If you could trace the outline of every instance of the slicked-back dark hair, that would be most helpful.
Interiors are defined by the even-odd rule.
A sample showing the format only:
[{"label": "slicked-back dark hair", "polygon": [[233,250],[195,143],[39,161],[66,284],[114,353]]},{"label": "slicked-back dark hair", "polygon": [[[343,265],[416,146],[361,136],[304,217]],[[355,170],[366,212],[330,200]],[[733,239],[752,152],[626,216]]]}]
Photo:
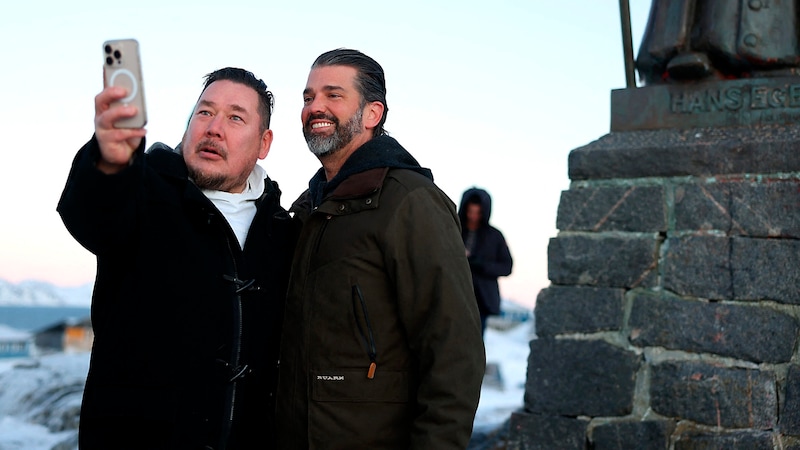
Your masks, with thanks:
[{"label": "slicked-back dark hair", "polygon": [[263,80],[259,79],[251,72],[240,68],[226,67],[215,71],[206,75],[203,89],[200,96],[213,82],[226,80],[245,85],[253,89],[258,94],[259,98],[258,112],[261,118],[260,132],[262,133],[269,128],[274,105],[274,97],[271,91],[269,91],[266,84]]},{"label": "slicked-back dark hair", "polygon": [[323,53],[312,64],[311,69],[320,67],[341,65],[354,68],[357,72],[355,84],[362,98],[362,107],[369,103],[377,101],[383,104],[384,110],[380,121],[373,131],[373,136],[387,134],[383,126],[386,120],[389,110],[386,99],[386,87],[384,71],[380,65],[372,58],[356,50],[340,48]]}]

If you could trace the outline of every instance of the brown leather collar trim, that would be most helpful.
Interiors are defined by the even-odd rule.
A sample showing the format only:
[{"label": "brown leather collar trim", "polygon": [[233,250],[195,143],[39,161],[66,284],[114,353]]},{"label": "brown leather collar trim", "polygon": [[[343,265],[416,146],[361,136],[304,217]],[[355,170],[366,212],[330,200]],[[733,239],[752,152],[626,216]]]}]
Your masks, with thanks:
[{"label": "brown leather collar trim", "polygon": [[389,167],[372,169],[352,175],[338,185],[329,198],[332,199],[340,199],[357,197],[372,193],[378,190],[382,185]]}]

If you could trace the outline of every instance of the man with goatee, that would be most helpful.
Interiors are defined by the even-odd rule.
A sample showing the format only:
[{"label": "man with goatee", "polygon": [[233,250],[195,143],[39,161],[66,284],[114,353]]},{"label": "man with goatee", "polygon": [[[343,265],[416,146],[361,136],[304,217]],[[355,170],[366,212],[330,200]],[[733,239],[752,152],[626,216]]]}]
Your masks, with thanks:
[{"label": "man with goatee", "polygon": [[116,128],[116,121],[136,115],[136,107],[117,103],[128,94],[123,87],[108,87],[95,97],[95,135],[77,154],[58,208],[68,229],[79,242],[97,256],[97,273],[92,302],[92,321],[95,337],[80,416],[79,442],[81,450],[107,449],[227,449],[274,448],[274,397],[277,374],[278,342],[294,233],[288,213],[279,204],[280,191],[257,161],[266,157],[273,139],[269,126],[274,98],[263,81],[241,68],[224,68],[208,74],[178,152],[158,143],[145,153],[145,128]]},{"label": "man with goatee", "polygon": [[307,144],[323,165],[290,210],[303,225],[292,268],[282,339],[277,411],[279,447],[287,449],[464,449],[468,443],[479,398],[485,362],[479,316],[454,204],[433,182],[431,171],[422,167],[383,127],[388,112],[384,73],[378,62],[356,50],[338,49],[320,55],[312,66],[303,95],[302,124]]}]

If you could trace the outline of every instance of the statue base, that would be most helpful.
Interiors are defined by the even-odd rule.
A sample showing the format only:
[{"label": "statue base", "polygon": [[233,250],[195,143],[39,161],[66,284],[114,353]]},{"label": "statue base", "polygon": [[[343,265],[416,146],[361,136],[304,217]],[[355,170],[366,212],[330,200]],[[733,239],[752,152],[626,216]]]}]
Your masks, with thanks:
[{"label": "statue base", "polygon": [[800,123],[800,76],[743,79],[659,85],[613,90],[611,94],[611,132],[622,131],[741,126]]}]

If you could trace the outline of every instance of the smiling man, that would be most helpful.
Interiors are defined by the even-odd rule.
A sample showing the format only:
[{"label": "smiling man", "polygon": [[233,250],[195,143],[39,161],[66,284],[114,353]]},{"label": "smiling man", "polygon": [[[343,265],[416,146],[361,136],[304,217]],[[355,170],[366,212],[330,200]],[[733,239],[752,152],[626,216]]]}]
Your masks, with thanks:
[{"label": "smiling man", "polygon": [[81,449],[215,449],[270,448],[274,434],[273,403],[277,371],[279,329],[294,235],[288,214],[279,204],[279,188],[256,162],[267,157],[273,137],[269,127],[273,99],[264,82],[243,69],[225,68],[208,75],[182,141],[180,154],[160,143],[144,153],[144,129],[114,128],[115,121],[136,114],[135,106],[111,106],[127,94],[123,88],[107,87],[95,99],[95,135],[77,154],[57,210],[72,235],[97,257],[98,268],[92,303],[92,322],[95,338],[81,411],[79,439]]},{"label": "smiling man", "polygon": [[282,338],[277,417],[280,449],[464,449],[469,440],[479,397],[485,361],[480,322],[454,204],[433,182],[430,170],[422,168],[412,156],[382,128],[387,114],[385,79],[381,65],[356,50],[340,49],[324,53],[314,62],[303,94],[302,125],[309,148],[323,165],[291,209],[303,227],[294,258]]}]

